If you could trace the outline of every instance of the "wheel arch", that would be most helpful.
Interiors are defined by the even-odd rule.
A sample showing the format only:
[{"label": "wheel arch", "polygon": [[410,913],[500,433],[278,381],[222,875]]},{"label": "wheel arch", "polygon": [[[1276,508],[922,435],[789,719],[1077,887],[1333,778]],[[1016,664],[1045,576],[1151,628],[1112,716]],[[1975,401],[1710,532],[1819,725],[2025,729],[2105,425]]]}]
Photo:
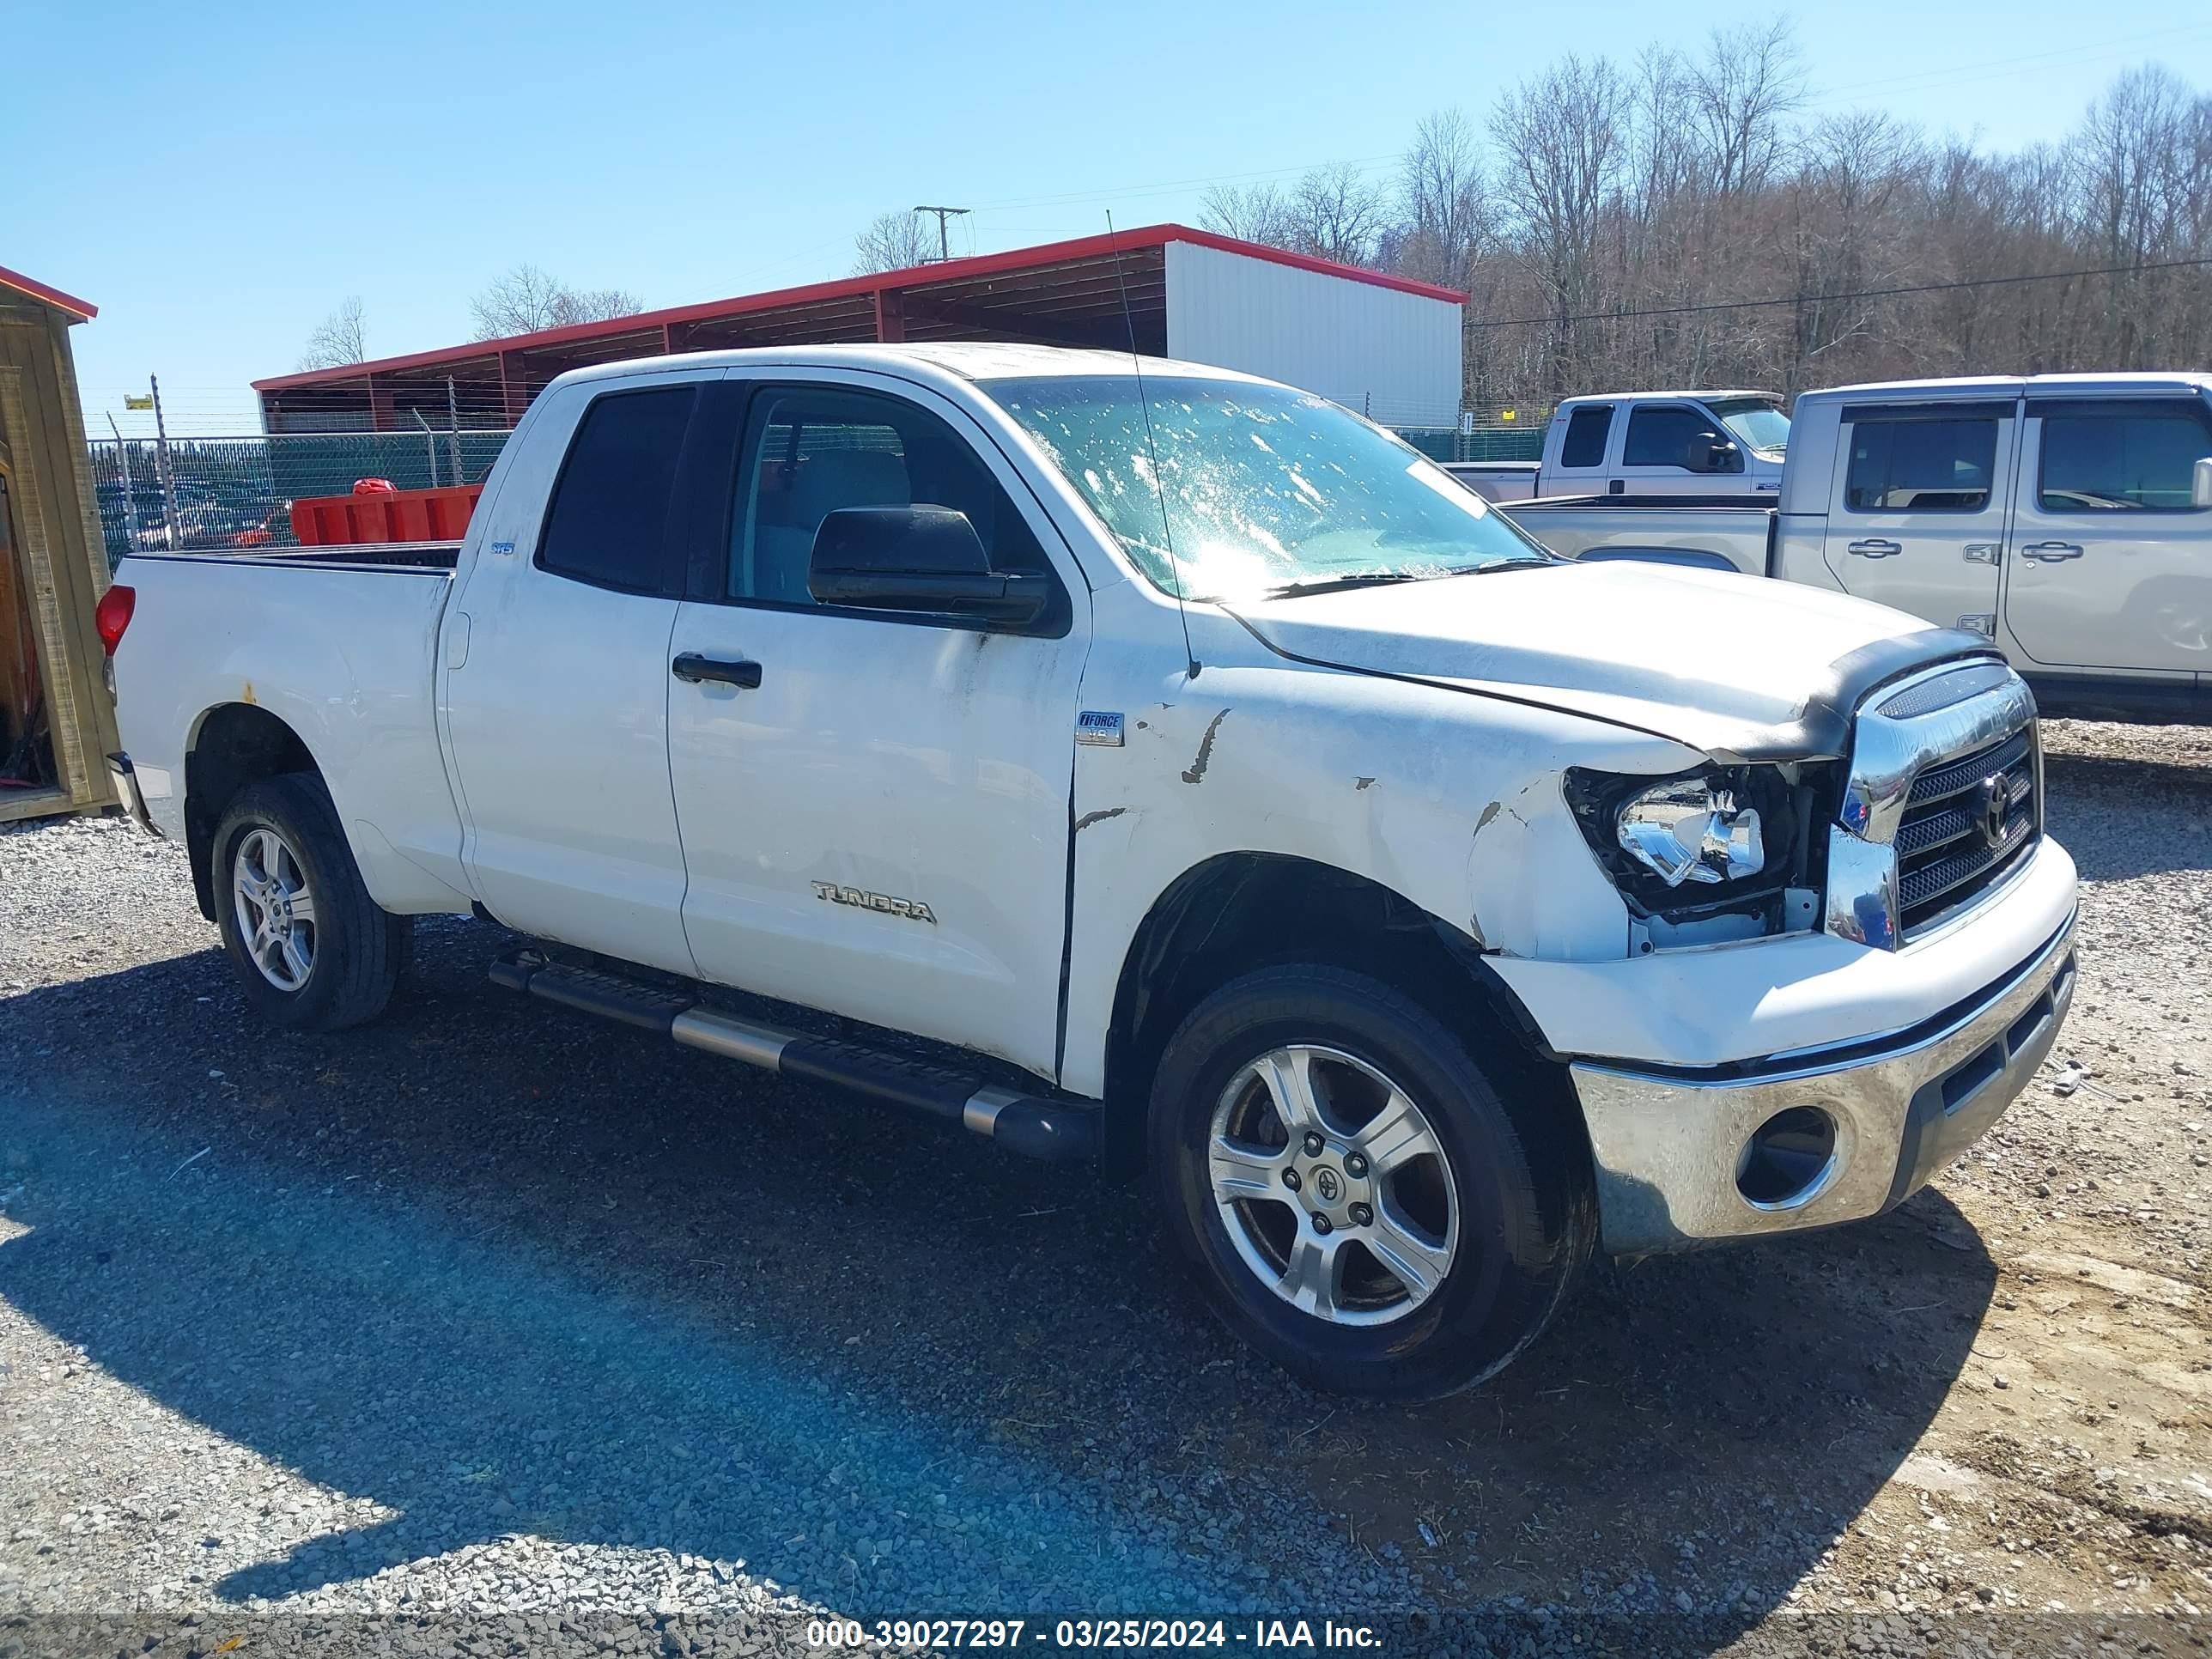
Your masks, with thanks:
[{"label": "wheel arch", "polygon": [[204,918],[215,921],[213,855],[216,830],[228,808],[243,789],[267,777],[293,772],[322,773],[310,748],[289,723],[256,703],[230,702],[210,706],[193,724],[185,750],[184,816],[188,854],[197,902]]},{"label": "wheel arch", "polygon": [[1295,963],[1337,967],[1364,974],[1412,997],[1455,1030],[1473,1036],[1486,1048],[1502,1044],[1512,1069],[1537,1087],[1556,1091],[1581,1128],[1565,1075],[1519,1000],[1489,966],[1474,937],[1377,881],[1316,860],[1273,853],[1236,852],[1212,855],[1180,874],[1158,895],[1131,939],[1117,979],[1107,1048],[1108,1151],[1110,1161],[1125,1174],[1141,1163],[1145,1114],[1152,1071],[1169,1038],[1191,1009],[1218,987],[1250,970]]}]

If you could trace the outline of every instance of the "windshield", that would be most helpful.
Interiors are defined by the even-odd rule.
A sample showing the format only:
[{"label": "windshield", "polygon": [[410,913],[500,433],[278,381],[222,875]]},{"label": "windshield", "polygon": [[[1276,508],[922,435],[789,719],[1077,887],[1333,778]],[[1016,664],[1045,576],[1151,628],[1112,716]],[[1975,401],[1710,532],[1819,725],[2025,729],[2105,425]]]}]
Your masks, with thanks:
[{"label": "windshield", "polygon": [[1401,441],[1328,401],[1278,386],[1200,378],[1145,377],[1140,395],[1135,376],[988,380],[985,389],[1030,431],[1157,587],[1187,599],[1245,599],[1328,585],[1432,579],[1507,563],[1544,563],[1549,556],[1477,496]]},{"label": "windshield", "polygon": [[1707,406],[1743,447],[1753,450],[1774,453],[1785,453],[1790,425],[1790,418],[1774,401],[1762,398],[1708,400]]}]

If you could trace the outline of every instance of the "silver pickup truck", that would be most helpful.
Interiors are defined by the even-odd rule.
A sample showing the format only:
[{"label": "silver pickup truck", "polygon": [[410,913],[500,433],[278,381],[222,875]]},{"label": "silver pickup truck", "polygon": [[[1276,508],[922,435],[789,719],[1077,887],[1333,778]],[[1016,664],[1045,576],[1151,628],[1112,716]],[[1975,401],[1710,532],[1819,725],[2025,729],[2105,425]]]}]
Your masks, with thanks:
[{"label": "silver pickup truck", "polygon": [[1643,560],[1767,574],[1871,599],[1994,641],[2050,714],[2173,720],[2212,719],[2212,375],[2118,374],[1895,382],[1807,392],[1797,398],[1778,506],[1633,494],[1512,502],[1504,510],[1553,550],[1568,557]]}]

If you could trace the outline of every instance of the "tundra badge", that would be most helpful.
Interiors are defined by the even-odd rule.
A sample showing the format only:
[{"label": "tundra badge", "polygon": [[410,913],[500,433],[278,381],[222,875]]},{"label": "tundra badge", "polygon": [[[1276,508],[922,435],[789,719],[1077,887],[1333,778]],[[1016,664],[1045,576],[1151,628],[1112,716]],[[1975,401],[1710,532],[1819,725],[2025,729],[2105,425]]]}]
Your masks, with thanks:
[{"label": "tundra badge", "polygon": [[877,912],[935,924],[938,919],[927,903],[830,883],[815,882],[811,884],[818,899],[870,909]]}]

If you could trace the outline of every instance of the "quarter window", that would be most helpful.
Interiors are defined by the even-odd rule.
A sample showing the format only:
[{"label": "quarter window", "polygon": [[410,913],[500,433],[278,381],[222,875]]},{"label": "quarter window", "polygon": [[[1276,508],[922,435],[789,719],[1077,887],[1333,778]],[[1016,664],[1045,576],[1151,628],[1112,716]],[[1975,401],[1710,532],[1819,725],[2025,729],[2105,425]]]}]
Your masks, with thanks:
[{"label": "quarter window", "polygon": [[1711,422],[1700,412],[1679,405],[1654,405],[1632,408],[1624,446],[1623,465],[1673,466],[1686,470],[1692,445],[1708,445],[1720,441]]},{"label": "quarter window", "polygon": [[1846,506],[1853,511],[1980,511],[1989,503],[1998,422],[1993,418],[1860,419],[1850,424],[1850,450],[1846,486]]},{"label": "quarter window", "polygon": [[2212,453],[2212,431],[2197,409],[2179,404],[2170,410],[2094,410],[2044,415],[2038,500],[2045,513],[2112,510],[2192,511],[2192,476],[2197,459]]},{"label": "quarter window", "polygon": [[1563,441],[1560,464],[1563,468],[1587,469],[1603,465],[1613,409],[1610,404],[1580,406],[1573,411]]},{"label": "quarter window", "polygon": [[586,408],[558,479],[540,537],[537,562],[550,572],[594,585],[631,592],[661,592],[668,581],[667,529],[676,476],[696,389],[690,385],[604,394]]},{"label": "quarter window", "polygon": [[969,517],[995,570],[1050,573],[1049,564],[1024,519],[969,446],[934,415],[892,398],[834,390],[771,388],[758,394],[750,421],[733,517],[726,593],[729,599],[788,605],[812,605],[808,574],[815,538],[823,517],[840,508],[928,504],[954,508]]}]

